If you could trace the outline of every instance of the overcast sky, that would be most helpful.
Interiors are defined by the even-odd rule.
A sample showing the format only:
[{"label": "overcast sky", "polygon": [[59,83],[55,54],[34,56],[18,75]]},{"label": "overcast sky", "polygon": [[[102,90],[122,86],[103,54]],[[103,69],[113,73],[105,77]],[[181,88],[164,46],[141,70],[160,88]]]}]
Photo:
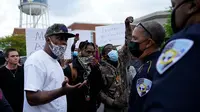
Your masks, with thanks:
[{"label": "overcast sky", "polygon": [[[97,23],[122,23],[126,17],[131,15],[135,18],[137,18],[156,11],[159,11],[168,9],[170,5],[171,5],[170,0],[50,0],[48,1],[49,5],[49,8],[50,24],[57,23],[63,23],[67,25],[69,25],[75,22]],[[1,0],[0,9],[0,37],[13,34],[12,33],[14,28],[19,26],[19,11],[18,7],[19,3],[20,0]]]}]

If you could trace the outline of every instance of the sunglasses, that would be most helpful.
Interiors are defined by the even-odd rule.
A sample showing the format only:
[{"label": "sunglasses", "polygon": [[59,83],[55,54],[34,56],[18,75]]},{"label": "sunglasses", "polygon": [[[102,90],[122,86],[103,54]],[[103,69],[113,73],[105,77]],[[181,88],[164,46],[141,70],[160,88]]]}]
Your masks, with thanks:
[{"label": "sunglasses", "polygon": [[141,24],[143,23],[139,23],[135,26],[137,27],[140,26],[149,34],[151,39],[152,39],[152,34]]}]

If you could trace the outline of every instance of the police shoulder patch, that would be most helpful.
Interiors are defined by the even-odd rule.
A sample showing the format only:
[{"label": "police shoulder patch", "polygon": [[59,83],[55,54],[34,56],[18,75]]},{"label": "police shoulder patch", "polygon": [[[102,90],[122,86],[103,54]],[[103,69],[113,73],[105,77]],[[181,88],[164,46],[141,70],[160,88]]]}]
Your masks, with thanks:
[{"label": "police shoulder patch", "polygon": [[191,40],[187,39],[177,39],[175,40],[174,40],[168,43],[163,50],[157,62],[156,67],[157,71],[161,74],[162,74],[178,61],[188,52],[193,45],[195,43]]},{"label": "police shoulder patch", "polygon": [[140,97],[142,97],[148,93],[151,88],[152,84],[152,81],[148,79],[144,78],[141,78],[137,80],[136,86],[137,92]]}]

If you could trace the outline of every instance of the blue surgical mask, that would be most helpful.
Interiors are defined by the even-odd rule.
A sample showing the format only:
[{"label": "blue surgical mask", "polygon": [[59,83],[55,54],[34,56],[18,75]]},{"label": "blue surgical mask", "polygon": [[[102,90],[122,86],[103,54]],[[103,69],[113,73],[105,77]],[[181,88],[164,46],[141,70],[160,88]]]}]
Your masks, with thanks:
[{"label": "blue surgical mask", "polygon": [[73,54],[73,56],[78,56],[78,52],[76,51],[74,51]]},{"label": "blue surgical mask", "polygon": [[118,54],[117,50],[111,50],[108,54],[109,59],[114,62],[117,62],[118,60]]}]

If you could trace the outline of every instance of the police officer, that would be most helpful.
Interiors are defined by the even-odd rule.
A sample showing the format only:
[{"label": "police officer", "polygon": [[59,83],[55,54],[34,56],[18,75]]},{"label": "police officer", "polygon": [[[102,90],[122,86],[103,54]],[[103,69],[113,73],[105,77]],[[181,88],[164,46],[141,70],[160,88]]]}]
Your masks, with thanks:
[{"label": "police officer", "polygon": [[155,76],[155,80],[152,85],[152,87],[149,93],[144,105],[145,105],[144,110],[146,112],[200,112],[199,104],[200,106],[200,94],[199,83],[200,79],[199,66],[200,61],[199,59],[200,55],[199,51],[200,47],[200,31],[199,33],[200,25],[200,0],[171,0],[173,8],[171,20],[173,32],[175,33],[172,37],[165,45],[159,58],[156,65],[156,68],[158,72]]},{"label": "police officer", "polygon": [[137,25],[136,26],[132,33],[132,40],[129,45],[129,49],[133,56],[134,56],[140,59],[142,63],[141,67],[139,68],[138,72],[132,82],[132,86],[130,95],[129,108],[129,112],[141,112],[146,95],[150,89],[151,87],[152,79],[153,75],[156,71],[155,67],[157,59],[160,54],[160,47],[164,40],[165,35],[165,31],[163,27],[158,23],[154,21],[150,21],[148,22],[140,23]]}]

